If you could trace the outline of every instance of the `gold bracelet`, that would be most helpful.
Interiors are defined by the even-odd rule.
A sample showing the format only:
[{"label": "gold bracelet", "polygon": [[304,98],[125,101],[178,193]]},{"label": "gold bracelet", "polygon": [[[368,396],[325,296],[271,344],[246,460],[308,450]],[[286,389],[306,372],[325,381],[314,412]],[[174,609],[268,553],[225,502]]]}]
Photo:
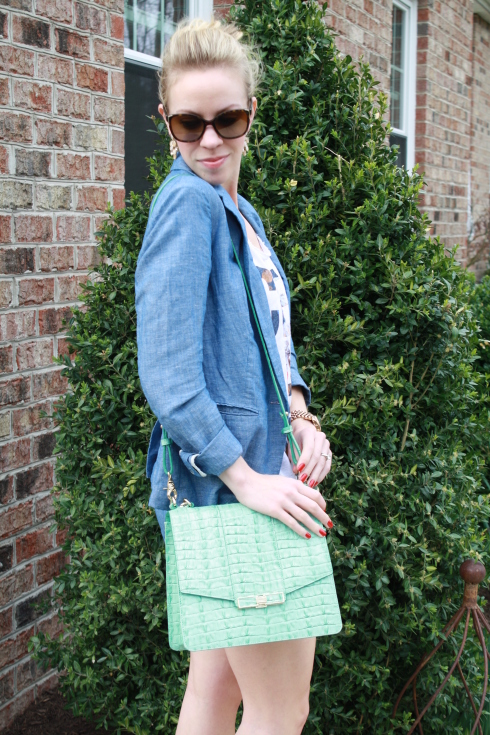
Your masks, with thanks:
[{"label": "gold bracelet", "polygon": [[297,410],[292,410],[290,416],[291,414],[291,422],[299,418],[307,420],[313,423],[317,431],[321,431],[321,425],[317,417],[309,412],[305,411]]}]

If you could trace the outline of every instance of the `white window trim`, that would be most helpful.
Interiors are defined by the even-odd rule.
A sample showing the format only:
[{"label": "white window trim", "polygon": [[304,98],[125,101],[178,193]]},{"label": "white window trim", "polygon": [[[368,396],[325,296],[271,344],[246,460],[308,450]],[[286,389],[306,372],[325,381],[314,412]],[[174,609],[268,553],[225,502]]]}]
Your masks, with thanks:
[{"label": "white window trim", "polygon": [[[124,58],[134,63],[153,68],[161,68],[161,59],[158,57],[142,53],[135,50],[124,47]],[[211,18],[213,11],[213,0],[189,0],[189,18],[199,17],[208,20]]]},{"label": "white window trim", "polygon": [[416,71],[417,49],[417,0],[393,0],[393,5],[407,12],[407,21],[406,32],[409,40],[404,45],[404,65],[407,82],[404,86],[403,108],[404,112],[404,129],[399,129],[392,126],[393,133],[405,136],[407,140],[407,171],[413,169],[415,162],[415,138],[416,106]]}]

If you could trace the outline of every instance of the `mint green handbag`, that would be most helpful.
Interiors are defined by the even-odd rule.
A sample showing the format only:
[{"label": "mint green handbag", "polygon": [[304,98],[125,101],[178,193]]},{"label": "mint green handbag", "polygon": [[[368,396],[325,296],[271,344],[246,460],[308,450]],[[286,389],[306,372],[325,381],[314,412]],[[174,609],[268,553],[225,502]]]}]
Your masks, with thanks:
[{"label": "mint green handbag", "polygon": [[[167,606],[169,645],[174,650],[203,650],[335,634],[341,630],[342,624],[326,538],[314,535],[309,539],[301,537],[279,520],[251,509],[240,503],[195,507],[186,500],[177,508],[175,487],[172,478],[172,460],[169,448],[171,441],[162,426],[163,465],[168,477],[167,491],[170,507],[165,519],[165,543]],[[283,432],[287,436],[295,463],[301,453],[285,410],[249,289],[233,240],[234,253],[241,271],[248,297],[270,370],[284,424]]]}]

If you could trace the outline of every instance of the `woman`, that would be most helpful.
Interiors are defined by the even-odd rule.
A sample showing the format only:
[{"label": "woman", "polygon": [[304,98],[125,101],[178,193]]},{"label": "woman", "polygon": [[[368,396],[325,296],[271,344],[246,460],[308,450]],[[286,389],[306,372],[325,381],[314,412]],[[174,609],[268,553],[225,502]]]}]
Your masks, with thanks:
[{"label": "woman", "polygon": [[[232,25],[197,20],[181,23],[164,51],[160,79],[160,113],[166,122],[176,157],[166,184],[154,199],[136,271],[136,299],[139,372],[144,393],[157,419],[150,442],[147,467],[152,487],[150,506],[154,507],[164,535],[164,516],[169,507],[160,441],[162,425],[172,440],[173,476],[178,492],[177,504],[185,497],[197,506],[237,502],[281,520],[307,541],[313,532],[324,536],[332,524],[317,486],[331,469],[330,444],[307,408],[311,393],[298,372],[289,321],[289,292],[286,278],[256,211],[237,191],[241,159],[257,107],[256,88],[259,66],[252,51],[240,41],[241,33]],[[299,735],[307,718],[309,692],[316,638],[308,638],[190,653],[189,678],[177,729],[177,735],[233,735],[238,706],[243,698],[244,712],[238,735]],[[264,353],[250,315],[246,293],[230,237],[236,243],[283,399],[291,412],[293,432],[302,452],[296,465],[291,466],[277,401]]]}]

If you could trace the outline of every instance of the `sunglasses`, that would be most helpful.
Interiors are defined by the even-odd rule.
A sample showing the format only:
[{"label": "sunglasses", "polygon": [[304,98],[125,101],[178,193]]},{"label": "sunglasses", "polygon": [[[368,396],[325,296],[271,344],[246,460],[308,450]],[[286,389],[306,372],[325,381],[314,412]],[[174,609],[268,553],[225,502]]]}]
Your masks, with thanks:
[{"label": "sunglasses", "polygon": [[247,132],[249,125],[252,108],[252,103],[248,109],[235,109],[226,111],[221,113],[212,120],[206,120],[198,115],[185,113],[172,115],[168,116],[165,110],[170,130],[173,136],[178,142],[195,142],[201,139],[208,125],[212,125],[218,136],[224,139],[232,139],[241,137]]}]

